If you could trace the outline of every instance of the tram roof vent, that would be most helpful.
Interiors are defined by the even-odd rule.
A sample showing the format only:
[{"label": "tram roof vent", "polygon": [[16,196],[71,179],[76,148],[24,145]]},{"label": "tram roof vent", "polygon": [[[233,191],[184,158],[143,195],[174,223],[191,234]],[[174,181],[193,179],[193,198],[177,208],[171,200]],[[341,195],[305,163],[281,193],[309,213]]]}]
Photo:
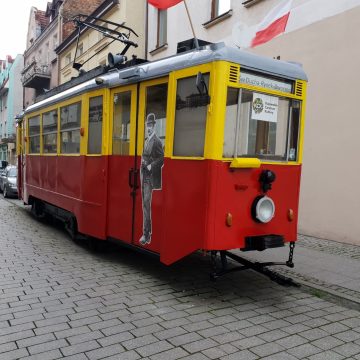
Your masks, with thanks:
[{"label": "tram roof vent", "polygon": [[240,70],[239,66],[233,65],[230,66],[229,77],[229,81],[235,83],[239,83],[239,80]]},{"label": "tram roof vent", "polygon": [[299,96],[300,98],[303,94],[303,83],[301,82],[296,81],[295,91],[295,95]]},{"label": "tram roof vent", "polygon": [[[177,46],[177,54],[192,50],[196,48],[195,43],[195,39],[193,38],[191,39],[185,40],[178,43]],[[213,43],[199,39],[198,38],[198,43],[200,47],[203,47],[207,45],[213,44]]]}]

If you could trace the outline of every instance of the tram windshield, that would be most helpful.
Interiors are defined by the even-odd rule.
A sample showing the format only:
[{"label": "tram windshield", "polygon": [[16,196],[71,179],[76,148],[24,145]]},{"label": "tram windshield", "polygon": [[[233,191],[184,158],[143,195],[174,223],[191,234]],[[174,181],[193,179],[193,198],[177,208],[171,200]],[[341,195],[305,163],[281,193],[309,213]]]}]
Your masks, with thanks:
[{"label": "tram windshield", "polygon": [[300,111],[300,103],[299,101],[258,92],[243,89],[233,88],[229,88],[227,96],[225,127],[224,136],[223,155],[225,158],[246,157],[254,157],[274,161],[296,161],[298,154],[298,142]]}]

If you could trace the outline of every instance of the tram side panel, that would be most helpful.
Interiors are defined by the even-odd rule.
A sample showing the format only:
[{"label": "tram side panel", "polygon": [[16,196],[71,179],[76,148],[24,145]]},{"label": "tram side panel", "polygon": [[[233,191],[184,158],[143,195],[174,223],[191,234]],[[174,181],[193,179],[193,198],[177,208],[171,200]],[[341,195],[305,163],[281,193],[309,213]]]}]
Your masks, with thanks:
[{"label": "tram side panel", "polygon": [[208,160],[193,160],[165,159],[163,183],[164,194],[163,215],[162,225],[164,229],[163,240],[161,246],[160,258],[162,262],[168,265],[199,249],[203,248],[205,240],[206,232],[208,201],[208,187],[209,183],[208,174]]},{"label": "tram side panel", "polygon": [[[213,237],[209,236],[205,248],[211,250],[215,249],[220,250],[246,248],[245,237],[272,235],[279,235],[283,237],[285,242],[296,241],[297,237],[297,222],[301,165],[269,165],[263,164],[259,169],[229,169],[229,163],[223,162],[213,162],[213,166],[217,168],[217,189],[215,197],[212,201],[216,205]],[[271,221],[264,223],[256,221],[252,215],[252,208],[255,198],[264,194],[271,198],[275,205],[275,214]],[[265,193],[262,190],[259,179],[261,173],[264,169],[273,171],[277,178],[272,184],[272,188]],[[231,224],[226,223],[229,215],[232,219]],[[290,213],[294,214],[292,219]]]},{"label": "tram side panel", "polygon": [[129,185],[129,171],[134,165],[134,158],[131,156],[123,156],[113,155],[109,157],[109,176],[107,214],[107,233],[109,237],[123,241],[127,243],[131,243],[132,237],[132,216],[133,198],[131,194],[132,190]]},{"label": "tram side panel", "polygon": [[105,239],[106,210],[107,164],[105,157],[67,156],[44,156],[33,155],[27,156],[26,163],[26,197],[25,202],[29,203],[30,198],[35,198],[51,204],[68,211],[74,214],[76,218],[79,232],[96,237],[100,239]]}]

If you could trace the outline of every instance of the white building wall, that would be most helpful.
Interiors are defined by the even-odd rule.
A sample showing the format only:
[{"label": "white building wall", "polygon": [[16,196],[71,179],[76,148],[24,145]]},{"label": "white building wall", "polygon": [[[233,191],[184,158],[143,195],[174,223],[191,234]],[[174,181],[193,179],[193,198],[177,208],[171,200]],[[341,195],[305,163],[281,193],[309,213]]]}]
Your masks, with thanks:
[{"label": "white building wall", "polygon": [[[360,55],[359,39],[360,0],[293,0],[293,13],[289,17],[289,31],[267,43],[256,48],[245,50],[271,57],[280,56],[282,60],[295,61],[302,63],[309,78],[302,180],[299,219],[299,233],[360,245],[360,223],[355,216],[360,213],[360,188],[358,184],[360,176],[360,167],[358,163],[358,134],[360,130],[359,116],[357,111]],[[276,0],[262,1],[249,8],[245,8],[240,0],[232,0],[232,16],[206,29],[202,25],[210,19],[210,0],[187,0],[197,38],[213,42],[223,41],[230,46],[241,46],[246,35],[280,1]],[[153,56],[149,53],[149,60],[176,54],[176,43],[193,37],[183,3],[168,9],[168,47]],[[149,14],[149,51],[154,50],[156,35],[156,11],[150,5]]]}]

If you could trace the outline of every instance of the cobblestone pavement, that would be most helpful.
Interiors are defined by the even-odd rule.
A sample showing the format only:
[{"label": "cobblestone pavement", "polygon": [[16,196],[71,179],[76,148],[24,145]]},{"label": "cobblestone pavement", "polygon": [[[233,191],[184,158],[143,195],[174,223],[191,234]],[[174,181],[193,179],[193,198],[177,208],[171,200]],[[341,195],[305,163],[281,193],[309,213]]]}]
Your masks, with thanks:
[{"label": "cobblestone pavement", "polygon": [[353,259],[360,259],[360,246],[353,245],[344,243],[340,243],[335,241],[331,241],[324,239],[318,239],[308,236],[299,234],[298,236],[299,246],[319,251],[322,251],[330,254],[334,254],[345,257]]},{"label": "cobblestone pavement", "polygon": [[108,359],[193,360],[216,359],[228,360],[249,359],[307,359],[311,360],[332,359],[360,359],[360,313],[303,292],[298,288],[282,287],[251,271],[232,273],[214,283],[208,280],[208,258],[195,254],[170,267],[164,266],[156,260],[119,247],[107,246],[102,253],[92,253],[84,246],[73,243],[60,228],[35,221],[26,210],[0,199],[0,359],[8,360],[15,359],[41,360],[62,359],[83,360]]},{"label": "cobblestone pavement", "polygon": [[[276,272],[291,278],[302,285],[314,288],[320,291],[324,291],[332,296],[343,299],[352,303],[358,309],[360,309],[360,246],[306,236],[298,233],[298,240],[296,243],[294,260],[295,262],[295,268],[291,269],[277,266],[273,267]],[[272,250],[262,253],[256,252],[251,255],[258,261],[266,261],[265,259],[270,257],[275,261],[282,261],[287,255],[288,251],[288,247]]]}]

